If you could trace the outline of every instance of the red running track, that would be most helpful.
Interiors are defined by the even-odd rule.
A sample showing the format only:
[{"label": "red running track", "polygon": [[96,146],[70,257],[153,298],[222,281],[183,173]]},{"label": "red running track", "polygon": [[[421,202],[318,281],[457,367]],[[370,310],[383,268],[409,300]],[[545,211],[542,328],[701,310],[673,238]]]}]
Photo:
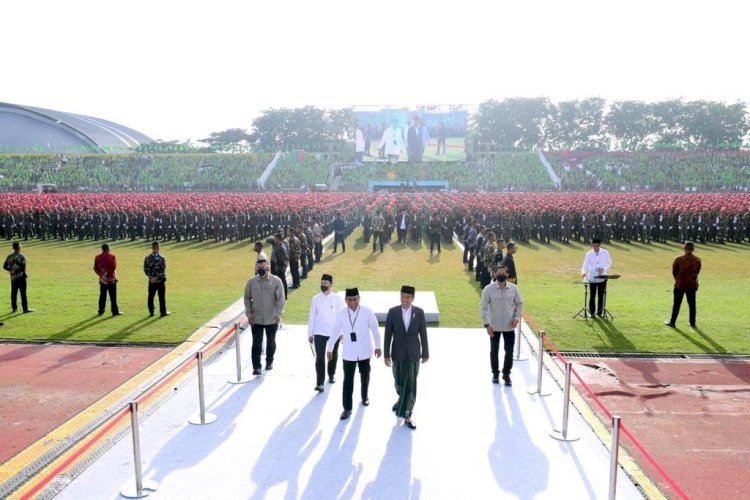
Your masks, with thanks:
[{"label": "red running track", "polygon": [[3,430],[2,444],[0,448],[0,464],[18,453],[125,382],[171,350],[170,348],[144,348],[55,345],[0,344],[0,426]]},{"label": "red running track", "polygon": [[[749,498],[750,470],[746,465],[750,459],[750,420],[747,416],[750,411],[750,361],[717,360],[647,359],[574,359],[574,368],[612,414],[619,415],[633,435],[691,498]],[[621,435],[621,442],[655,482],[666,492],[670,491],[661,478]],[[602,418],[602,411],[581,391]]]}]

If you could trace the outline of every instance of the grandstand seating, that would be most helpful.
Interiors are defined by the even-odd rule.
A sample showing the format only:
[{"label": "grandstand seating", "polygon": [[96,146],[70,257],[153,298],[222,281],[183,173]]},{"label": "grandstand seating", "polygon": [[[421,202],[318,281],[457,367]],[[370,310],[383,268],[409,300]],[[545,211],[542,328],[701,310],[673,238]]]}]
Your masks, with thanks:
[{"label": "grandstand seating", "polygon": [[37,183],[54,183],[63,191],[207,191],[248,191],[257,189],[256,182],[272,155],[265,154],[135,154],[85,155],[0,155],[0,191],[28,191]]},{"label": "grandstand seating", "polygon": [[562,179],[562,190],[647,191],[696,191],[700,192],[723,191],[747,191],[750,187],[750,151],[703,151],[694,152],[546,152],[545,156]]},{"label": "grandstand seating", "polygon": [[299,190],[308,189],[316,184],[328,184],[330,175],[332,158],[328,154],[322,153],[307,153],[303,151],[293,151],[282,154],[266,183],[266,190]]}]

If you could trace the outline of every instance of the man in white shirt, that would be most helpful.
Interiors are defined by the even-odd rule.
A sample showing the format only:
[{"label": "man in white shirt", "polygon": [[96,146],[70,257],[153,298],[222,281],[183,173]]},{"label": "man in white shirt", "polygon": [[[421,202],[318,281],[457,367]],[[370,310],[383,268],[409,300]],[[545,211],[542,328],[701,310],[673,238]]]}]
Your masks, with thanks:
[{"label": "man in white shirt", "polygon": [[406,237],[408,229],[409,223],[408,217],[406,211],[403,207],[399,212],[397,226],[398,242],[406,245]]},{"label": "man in white shirt", "polygon": [[[333,276],[323,273],[320,284],[321,292],[312,297],[308,323],[308,339],[311,345],[314,345],[316,357],[315,367],[317,376],[315,390],[322,393],[325,374],[326,346],[333,330],[337,313],[345,307],[343,299],[332,291]],[[338,356],[339,339],[337,338],[332,351],[332,359],[328,361],[327,368],[329,383],[335,383],[335,373]]]},{"label": "man in white shirt", "polygon": [[[581,275],[582,279],[588,279],[590,284],[589,311],[593,318],[595,313],[602,319],[604,316],[604,298],[607,282],[606,278],[598,278],[598,276],[605,276],[609,274],[609,269],[612,263],[609,253],[606,249],[601,248],[601,240],[595,237],[592,241],[592,249],[586,253],[581,270]],[[595,297],[598,302],[598,307],[595,307]]]},{"label": "man in white shirt", "polygon": [[382,355],[382,349],[381,336],[378,329],[378,322],[373,311],[365,306],[360,306],[360,300],[358,288],[346,289],[345,298],[347,307],[338,312],[332,333],[327,344],[327,358],[332,361],[334,345],[340,336],[342,340],[342,355],[344,372],[343,393],[343,411],[339,419],[344,420],[350,417],[353,404],[352,400],[355,369],[359,369],[361,384],[361,399],[364,406],[369,406],[368,392],[370,372],[370,359],[373,354],[378,358]]},{"label": "man in white shirt", "polygon": [[391,121],[391,126],[385,129],[381,138],[379,147],[383,149],[388,160],[393,161],[398,161],[401,155],[403,144],[403,134],[402,129],[398,127],[398,121],[395,119]]},{"label": "man in white shirt", "polygon": [[364,135],[361,127],[357,123],[355,131],[355,163],[360,164],[363,162],[364,152],[365,148]]}]

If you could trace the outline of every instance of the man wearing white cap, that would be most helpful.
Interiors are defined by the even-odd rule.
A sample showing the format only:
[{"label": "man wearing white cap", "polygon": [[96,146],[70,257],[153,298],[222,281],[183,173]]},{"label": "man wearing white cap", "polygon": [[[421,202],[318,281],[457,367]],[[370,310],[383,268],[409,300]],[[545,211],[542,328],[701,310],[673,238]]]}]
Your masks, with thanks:
[{"label": "man wearing white cap", "polygon": [[281,321],[285,300],[283,284],[279,278],[271,274],[268,269],[268,260],[264,252],[260,252],[257,257],[256,268],[257,274],[247,281],[244,294],[244,302],[246,314],[252,333],[252,341],[251,356],[254,375],[261,375],[261,354],[264,330],[266,335],[266,370],[272,370],[276,347],[275,338],[276,332]]}]

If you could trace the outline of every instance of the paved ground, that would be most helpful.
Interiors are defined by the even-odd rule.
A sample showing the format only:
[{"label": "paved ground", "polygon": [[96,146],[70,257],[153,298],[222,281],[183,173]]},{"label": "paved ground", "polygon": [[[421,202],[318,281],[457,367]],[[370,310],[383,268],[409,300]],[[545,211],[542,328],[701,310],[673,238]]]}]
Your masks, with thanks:
[{"label": "paved ground", "polygon": [[[621,416],[622,421],[684,491],[692,498],[750,498],[747,487],[750,483],[750,469],[746,466],[750,458],[750,420],[747,416],[750,405],[750,361],[734,361],[663,359],[574,359],[577,369],[598,397],[613,413]],[[650,470],[634,451],[634,456],[645,469]],[[665,486],[656,474],[649,474],[661,486]],[[624,440],[625,449],[634,450]]]},{"label": "paved ground", "polygon": [[[452,496],[533,498],[559,496],[562,487],[568,497],[597,498],[605,497],[608,453],[575,411],[571,413],[571,431],[585,436],[581,442],[561,445],[547,436],[560,423],[561,393],[546,373],[544,383],[554,391],[550,398],[531,397],[525,390],[536,381],[535,361],[518,363],[512,390],[488,384],[485,337],[477,330],[431,329],[434,357],[421,371],[419,400],[415,415],[420,428],[411,434],[388,411],[393,397],[390,373],[379,363],[374,365],[370,408],[358,406],[350,423],[339,423],[341,387],[336,383],[320,396],[313,393],[312,360],[300,328],[291,326],[279,334],[280,355],[275,370],[243,386],[226,385],[234,369],[233,350],[226,351],[206,368],[207,402],[220,421],[203,428],[184,423],[197,407],[195,376],[175,396],[142,423],[144,472],[162,484],[156,496],[196,498],[213,493],[218,484],[230,498],[293,497],[447,498]],[[750,422],[746,417],[750,402],[750,361],[619,359],[573,359],[577,370],[596,394],[631,431],[691,498],[743,498],[750,476],[744,465],[750,457]],[[0,424],[3,428],[0,463],[101,398],[167,352],[163,349],[46,345],[0,344]],[[95,462],[61,494],[59,498],[115,498],[121,485],[132,481],[132,446],[126,437]],[[624,438],[622,443],[659,484],[664,484]],[[621,497],[637,497],[628,478],[620,474]],[[476,359],[476,363],[458,363],[455,346],[461,345],[460,359]],[[71,480],[68,474],[54,484],[57,489]],[[249,334],[243,335],[244,353],[249,353]]]},{"label": "paved ground", "polygon": [[[341,377],[322,394],[314,392],[313,360],[307,343],[305,327],[289,325],[278,334],[278,349],[274,369],[244,385],[229,385],[226,380],[234,378],[234,350],[223,351],[205,370],[207,410],[219,416],[215,423],[201,427],[186,423],[198,410],[196,377],[191,377],[168,401],[140,424],[144,476],[160,483],[155,498],[439,498],[602,498],[607,496],[609,452],[577,412],[571,412],[569,434],[582,436],[576,443],[563,443],[550,438],[550,431],[559,426],[563,396],[547,374],[544,379],[554,394],[545,398],[529,395],[526,388],[536,382],[536,366],[528,361],[516,364],[512,389],[491,383],[487,359],[488,339],[481,329],[431,329],[431,360],[421,368],[419,396],[414,416],[419,428],[414,432],[402,425],[389,410],[395,398],[391,373],[379,359],[373,366],[369,408],[356,403],[352,417],[344,423],[338,419],[341,409]],[[134,483],[132,442],[129,438],[120,440],[73,480],[64,474],[50,483],[62,490],[58,499],[115,498],[123,485]],[[621,471],[618,484],[618,498],[642,498],[641,493]],[[249,353],[249,334],[242,335],[243,353]]]},{"label": "paved ground", "polygon": [[50,431],[98,400],[171,350],[156,348],[128,348],[64,345],[0,344],[0,426],[2,433],[0,444],[0,464],[44,436]]}]

